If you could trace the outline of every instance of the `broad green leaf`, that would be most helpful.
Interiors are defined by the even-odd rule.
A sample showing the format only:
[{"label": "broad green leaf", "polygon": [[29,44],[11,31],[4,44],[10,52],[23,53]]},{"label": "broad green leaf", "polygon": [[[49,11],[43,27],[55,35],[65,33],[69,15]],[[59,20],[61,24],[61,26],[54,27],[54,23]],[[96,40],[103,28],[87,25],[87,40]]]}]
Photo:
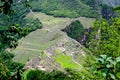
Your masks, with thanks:
[{"label": "broad green leaf", "polygon": [[101,58],[106,59],[107,57],[107,55],[100,55]]},{"label": "broad green leaf", "polygon": [[115,65],[116,62],[115,61],[111,59],[112,60],[107,60],[109,61],[111,65]]},{"label": "broad green leaf", "polygon": [[116,60],[116,62],[120,62],[120,57],[117,57]]},{"label": "broad green leaf", "polygon": [[116,75],[119,80],[120,80],[120,73],[119,71]]},{"label": "broad green leaf", "polygon": [[97,60],[103,64],[104,63],[104,59],[100,58],[97,58]]},{"label": "broad green leaf", "polygon": [[115,78],[114,74],[110,73],[109,72],[110,77],[115,80]]},{"label": "broad green leaf", "polygon": [[112,65],[108,64],[106,66],[107,68],[114,67]]},{"label": "broad green leaf", "polygon": [[106,73],[102,73],[103,76],[106,77]]},{"label": "broad green leaf", "polygon": [[101,71],[103,76],[106,77],[108,72],[108,69],[105,69]]},{"label": "broad green leaf", "polygon": [[112,60],[112,57],[107,57],[106,61],[108,61]]},{"label": "broad green leaf", "polygon": [[107,75],[108,70],[106,68],[106,70],[102,72],[102,74],[105,78]]}]

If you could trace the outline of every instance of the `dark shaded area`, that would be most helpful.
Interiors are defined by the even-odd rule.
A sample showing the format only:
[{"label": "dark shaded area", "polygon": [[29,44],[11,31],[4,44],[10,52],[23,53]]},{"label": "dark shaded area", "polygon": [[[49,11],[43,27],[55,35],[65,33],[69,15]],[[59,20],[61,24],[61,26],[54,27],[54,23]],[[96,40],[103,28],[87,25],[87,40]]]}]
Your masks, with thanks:
[{"label": "dark shaded area", "polygon": [[93,28],[88,28],[90,29],[85,29],[84,34],[82,34],[82,36],[77,38],[77,41],[81,44],[87,47],[86,43],[90,41],[89,39],[89,35],[93,30]]},{"label": "dark shaded area", "polygon": [[68,36],[74,39],[78,39],[78,37],[81,37],[84,33],[85,30],[83,26],[80,21],[76,20],[77,21],[74,21],[64,29],[62,31],[66,32]]},{"label": "dark shaded area", "polygon": [[102,10],[101,8],[101,13],[102,17],[108,20],[112,18],[114,18],[118,16],[118,13],[113,10],[113,7],[112,7],[105,5],[101,4]]},{"label": "dark shaded area", "polygon": [[77,20],[73,22],[64,29],[62,31],[66,32],[68,36],[76,40],[83,45],[87,46],[86,43],[87,42],[89,42],[89,34],[94,30],[92,28],[86,29],[84,29],[84,28],[80,21]]}]

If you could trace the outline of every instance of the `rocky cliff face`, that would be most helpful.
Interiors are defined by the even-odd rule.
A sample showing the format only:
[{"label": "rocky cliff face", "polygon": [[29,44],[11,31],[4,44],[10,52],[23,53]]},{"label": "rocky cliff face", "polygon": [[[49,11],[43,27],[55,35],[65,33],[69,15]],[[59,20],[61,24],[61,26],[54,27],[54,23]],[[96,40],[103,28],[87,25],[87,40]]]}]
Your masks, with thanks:
[{"label": "rocky cliff face", "polygon": [[112,7],[104,6],[101,11],[102,17],[108,19],[110,19],[112,17],[116,17],[117,15],[117,14],[115,11],[114,12]]},{"label": "rocky cliff face", "polygon": [[113,10],[114,7],[120,6],[120,0],[100,0],[100,6],[102,7],[101,12],[103,18],[110,19],[112,17],[116,17],[117,15],[118,14],[114,11]]}]

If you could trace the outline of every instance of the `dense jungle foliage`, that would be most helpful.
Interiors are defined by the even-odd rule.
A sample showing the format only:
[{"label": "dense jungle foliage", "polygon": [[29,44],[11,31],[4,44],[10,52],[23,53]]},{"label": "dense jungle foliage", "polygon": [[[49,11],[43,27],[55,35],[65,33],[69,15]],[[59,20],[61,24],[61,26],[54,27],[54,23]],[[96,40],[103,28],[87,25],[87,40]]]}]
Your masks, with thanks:
[{"label": "dense jungle foliage", "polygon": [[80,21],[77,20],[73,22],[68,26],[67,25],[66,29],[62,30],[64,31],[68,34],[67,35],[71,37],[71,38],[78,39],[78,37],[81,37],[85,31],[85,30],[83,26]]}]

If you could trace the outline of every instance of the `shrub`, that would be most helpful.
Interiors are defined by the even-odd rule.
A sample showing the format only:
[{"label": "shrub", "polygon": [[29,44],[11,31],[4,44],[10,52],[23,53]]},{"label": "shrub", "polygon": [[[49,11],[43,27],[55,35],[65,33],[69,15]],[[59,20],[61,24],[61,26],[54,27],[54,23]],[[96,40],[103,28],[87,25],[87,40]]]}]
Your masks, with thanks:
[{"label": "shrub", "polygon": [[95,71],[94,71],[96,75],[96,76],[101,75],[102,76],[107,80],[113,80],[111,79],[116,80],[117,79],[118,80],[120,77],[118,76],[120,73],[120,66],[119,68],[120,64],[119,65],[120,61],[120,57],[116,57],[114,60],[113,57],[109,57],[106,55],[101,55],[96,59],[95,68],[94,66]]},{"label": "shrub", "polygon": [[81,36],[84,32],[85,30],[83,26],[80,21],[77,20],[73,22],[62,31],[65,31],[68,35],[69,36],[72,38],[77,39],[80,37],[81,37]]},{"label": "shrub", "polygon": [[25,78],[27,80],[70,80],[70,78],[64,73],[59,71],[47,72],[39,70],[29,70],[26,75]]}]

